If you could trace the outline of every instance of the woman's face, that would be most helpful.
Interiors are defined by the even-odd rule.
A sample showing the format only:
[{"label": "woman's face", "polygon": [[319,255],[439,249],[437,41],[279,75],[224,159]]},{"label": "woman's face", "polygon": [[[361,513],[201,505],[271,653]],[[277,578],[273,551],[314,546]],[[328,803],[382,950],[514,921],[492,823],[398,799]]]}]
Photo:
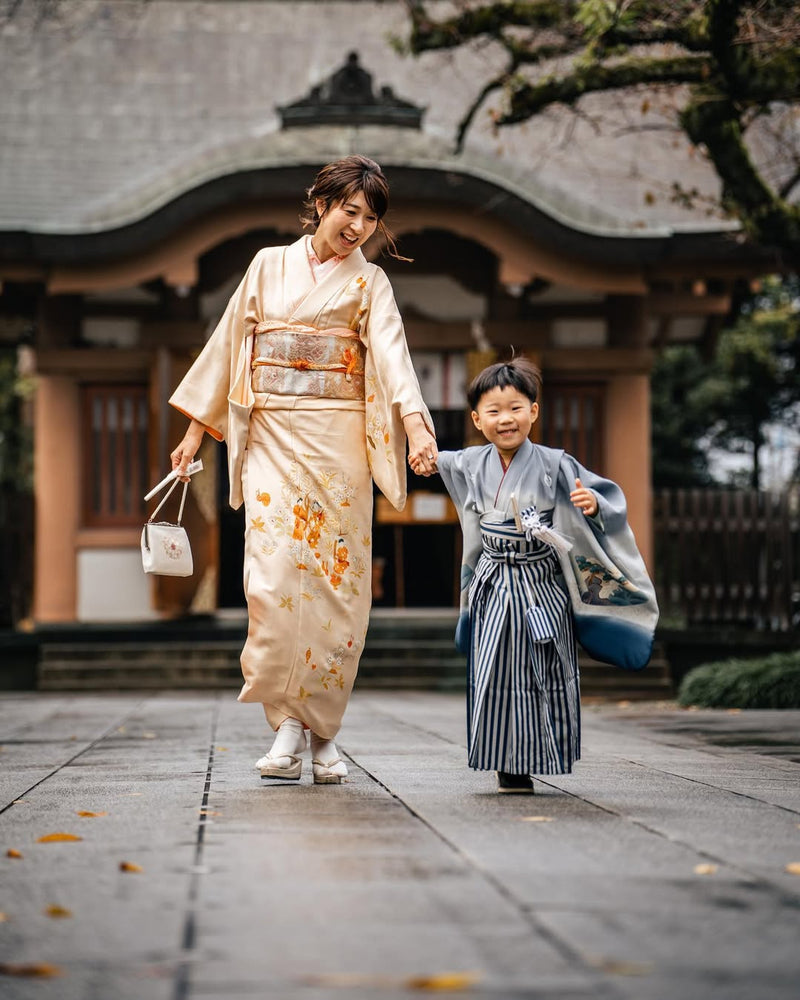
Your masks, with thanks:
[{"label": "woman's face", "polygon": [[370,208],[362,191],[358,191],[345,202],[334,203],[326,211],[324,201],[317,199],[316,207],[320,220],[312,241],[319,260],[324,261],[333,256],[346,256],[365,243],[374,233],[379,220],[375,212]]}]

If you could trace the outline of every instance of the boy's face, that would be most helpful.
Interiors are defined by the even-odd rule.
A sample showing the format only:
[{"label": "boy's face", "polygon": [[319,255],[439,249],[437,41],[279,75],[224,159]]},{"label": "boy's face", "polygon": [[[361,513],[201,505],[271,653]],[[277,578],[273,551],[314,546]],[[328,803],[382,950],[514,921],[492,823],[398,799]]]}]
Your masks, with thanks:
[{"label": "boy's face", "polygon": [[533,402],[525,395],[515,388],[509,386],[502,388],[496,387],[485,393],[478,402],[476,410],[471,414],[474,425],[498,451],[506,465],[529,435],[532,426],[538,416],[539,408],[537,403]]}]

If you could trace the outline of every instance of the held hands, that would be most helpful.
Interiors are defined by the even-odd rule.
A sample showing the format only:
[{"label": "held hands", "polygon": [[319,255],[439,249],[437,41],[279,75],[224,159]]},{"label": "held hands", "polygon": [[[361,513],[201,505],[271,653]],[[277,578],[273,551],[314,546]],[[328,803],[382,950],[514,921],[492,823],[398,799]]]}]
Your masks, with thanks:
[{"label": "held hands", "polygon": [[575,478],[576,488],[570,494],[570,499],[574,506],[583,511],[584,515],[588,517],[594,517],[598,510],[598,503],[595,494],[590,490],[582,486],[580,479]]},{"label": "held hands", "polygon": [[[185,471],[186,467],[194,460],[196,453],[199,449],[205,432],[205,426],[196,420],[192,420],[186,433],[177,447],[170,455],[173,470],[178,469]],[[181,482],[189,482],[189,477],[179,476]]]},{"label": "held hands", "polygon": [[402,419],[408,440],[408,462],[411,469],[418,475],[427,477],[437,472],[436,463],[438,450],[435,438],[431,435],[419,413],[412,413]]}]

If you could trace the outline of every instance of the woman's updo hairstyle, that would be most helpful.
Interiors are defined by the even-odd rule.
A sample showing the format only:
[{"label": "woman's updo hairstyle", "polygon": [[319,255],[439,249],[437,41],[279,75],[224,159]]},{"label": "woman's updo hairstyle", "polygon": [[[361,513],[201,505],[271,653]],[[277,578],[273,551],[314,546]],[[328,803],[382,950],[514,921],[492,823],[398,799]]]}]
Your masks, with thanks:
[{"label": "woman's updo hairstyle", "polygon": [[325,211],[337,204],[346,202],[359,192],[363,192],[366,202],[378,219],[378,229],[384,238],[390,255],[399,260],[410,261],[398,253],[393,236],[382,220],[388,209],[389,199],[389,186],[379,164],[365,156],[354,154],[328,164],[319,171],[312,186],[307,190],[303,213],[300,218],[304,228],[308,226],[318,227],[321,218],[316,207],[317,198],[324,202]]}]

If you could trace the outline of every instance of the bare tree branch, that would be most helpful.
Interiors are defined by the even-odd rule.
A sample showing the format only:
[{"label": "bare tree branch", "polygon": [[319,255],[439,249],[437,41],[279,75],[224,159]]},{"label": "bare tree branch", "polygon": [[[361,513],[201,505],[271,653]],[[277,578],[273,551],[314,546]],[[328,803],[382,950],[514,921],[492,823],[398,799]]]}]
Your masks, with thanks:
[{"label": "bare tree branch", "polygon": [[708,78],[710,70],[708,61],[699,55],[662,59],[633,58],[611,66],[596,63],[576,68],[571,74],[558,78],[549,78],[535,84],[521,83],[511,92],[508,111],[498,118],[497,125],[514,124],[531,117],[553,103],[572,104],[588,93],[631,88],[643,84],[684,83],[696,83]]},{"label": "bare tree branch", "polygon": [[[793,262],[800,262],[800,209],[786,200],[800,181],[800,169],[774,190],[767,181],[772,168],[759,172],[746,145],[747,127],[777,104],[800,106],[800,5],[783,0],[581,0],[472,3],[454,16],[436,21],[422,0],[406,0],[412,24],[408,48],[413,54],[457,47],[480,38],[503,45],[510,59],[506,70],[486,83],[459,123],[457,142],[459,152],[486,96],[502,89],[507,94],[505,106],[495,119],[496,126],[511,126],[537,116],[553,105],[567,105],[577,110],[584,95],[643,87],[665,87],[679,95],[674,112],[681,128],[696,146],[704,148],[722,183],[721,210],[738,218],[748,236],[769,246],[782,248]],[[547,76],[529,79],[525,69],[570,56],[570,69]]]}]

